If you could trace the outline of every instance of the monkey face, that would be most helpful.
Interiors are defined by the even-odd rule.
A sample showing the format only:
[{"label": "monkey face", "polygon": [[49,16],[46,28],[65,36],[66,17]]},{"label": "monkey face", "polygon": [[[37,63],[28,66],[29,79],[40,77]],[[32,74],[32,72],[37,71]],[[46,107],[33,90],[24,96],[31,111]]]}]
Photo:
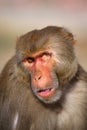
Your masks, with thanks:
[{"label": "monkey face", "polygon": [[55,61],[54,61],[52,52],[48,51],[44,51],[46,52],[40,52],[34,53],[34,56],[33,54],[29,57],[24,60],[23,61],[24,66],[27,68],[30,73],[31,77],[31,87],[34,94],[38,99],[45,103],[53,103],[59,100],[61,95],[61,91],[59,89],[59,83],[58,78],[53,68],[53,65]]}]

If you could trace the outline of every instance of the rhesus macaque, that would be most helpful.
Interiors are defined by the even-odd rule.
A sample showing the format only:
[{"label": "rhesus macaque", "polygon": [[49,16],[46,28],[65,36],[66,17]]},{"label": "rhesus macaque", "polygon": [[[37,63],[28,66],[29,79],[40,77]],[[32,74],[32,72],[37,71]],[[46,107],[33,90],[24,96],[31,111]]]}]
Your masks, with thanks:
[{"label": "rhesus macaque", "polygon": [[60,27],[51,26],[38,30],[34,30],[20,37],[17,41],[16,48],[16,52],[15,56],[11,58],[6,65],[2,72],[0,76],[0,130],[87,130],[87,74],[79,64],[75,55],[74,50],[74,45],[75,41],[72,34],[67,29]]}]

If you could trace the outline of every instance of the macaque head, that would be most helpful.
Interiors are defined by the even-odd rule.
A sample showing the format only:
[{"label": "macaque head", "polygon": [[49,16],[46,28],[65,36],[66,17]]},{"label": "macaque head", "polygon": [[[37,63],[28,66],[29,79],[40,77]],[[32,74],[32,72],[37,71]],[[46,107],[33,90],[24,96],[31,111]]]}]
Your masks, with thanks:
[{"label": "macaque head", "polygon": [[67,84],[67,80],[69,82],[70,78],[71,80],[72,78],[76,72],[77,68],[77,64],[73,49],[73,46],[75,42],[71,33],[65,29],[61,27],[57,27],[52,26],[39,30],[35,30],[26,34],[22,36],[18,39],[16,48],[17,54],[17,63],[23,70],[26,76],[27,73],[30,78],[29,87],[30,85],[33,92],[33,93],[38,99],[47,104],[47,103],[50,104],[54,103],[60,100],[61,96],[62,96],[64,84]]}]

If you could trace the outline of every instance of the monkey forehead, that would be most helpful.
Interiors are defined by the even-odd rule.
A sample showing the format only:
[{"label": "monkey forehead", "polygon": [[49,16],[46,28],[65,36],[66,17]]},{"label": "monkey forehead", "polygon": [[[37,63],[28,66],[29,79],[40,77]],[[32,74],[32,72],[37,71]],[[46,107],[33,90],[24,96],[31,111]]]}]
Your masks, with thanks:
[{"label": "monkey forehead", "polygon": [[72,41],[72,37],[71,33],[68,32],[68,31],[61,27],[49,26],[51,27],[47,27],[40,30],[34,30],[20,37],[18,41],[16,47],[18,51],[19,48],[20,52],[25,53],[25,52],[28,53],[34,52],[36,51],[45,49],[50,47],[52,48],[56,46],[57,48],[57,44],[62,42],[62,44],[65,40]]},{"label": "monkey forehead", "polygon": [[29,54],[27,55],[38,52],[39,51],[43,51],[47,49],[49,49],[49,39],[43,36],[41,39],[41,37],[37,39],[36,40],[28,37],[28,39],[24,38],[25,39],[20,39],[17,44],[16,48],[17,52],[22,54],[25,55]]}]

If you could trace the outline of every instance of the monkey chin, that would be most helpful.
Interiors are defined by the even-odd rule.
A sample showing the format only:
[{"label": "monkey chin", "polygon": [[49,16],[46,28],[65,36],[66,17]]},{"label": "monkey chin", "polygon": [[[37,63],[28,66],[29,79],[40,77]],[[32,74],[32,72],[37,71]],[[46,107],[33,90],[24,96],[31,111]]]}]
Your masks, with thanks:
[{"label": "monkey chin", "polygon": [[47,88],[42,90],[33,91],[35,96],[42,102],[46,104],[53,104],[59,101],[62,95],[62,91],[60,90],[57,89],[59,88],[55,88],[49,87],[51,88]]}]

